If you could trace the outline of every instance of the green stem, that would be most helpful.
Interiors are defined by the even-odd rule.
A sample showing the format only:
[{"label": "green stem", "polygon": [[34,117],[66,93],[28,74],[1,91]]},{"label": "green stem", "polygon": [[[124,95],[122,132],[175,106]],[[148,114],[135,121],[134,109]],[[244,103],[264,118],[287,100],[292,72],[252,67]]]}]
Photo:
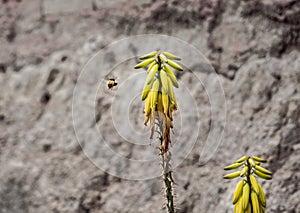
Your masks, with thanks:
[{"label": "green stem", "polygon": [[175,212],[174,205],[173,186],[172,173],[170,169],[170,152],[165,153],[161,150],[162,161],[163,173],[163,179],[166,189],[165,187],[166,204],[168,212],[169,213],[173,213]]},{"label": "green stem", "polygon": [[249,200],[250,204],[249,204],[251,207],[251,213],[253,213],[253,208],[251,198],[252,184],[251,186],[250,176],[252,167],[250,163],[249,162],[249,156],[246,162],[248,163],[246,163],[248,167],[249,168],[246,176],[247,180],[247,181],[249,184],[250,189],[249,192]]},{"label": "green stem", "polygon": [[[167,212],[170,213],[175,213],[174,203],[173,186],[173,179],[172,174],[170,160],[171,162],[171,153],[170,151],[164,152],[162,148],[160,148],[160,152],[162,163],[163,175],[163,179],[165,187],[165,193]],[[159,124],[160,132],[162,135],[163,129],[162,124]],[[160,140],[162,146],[162,137],[160,137]]]}]

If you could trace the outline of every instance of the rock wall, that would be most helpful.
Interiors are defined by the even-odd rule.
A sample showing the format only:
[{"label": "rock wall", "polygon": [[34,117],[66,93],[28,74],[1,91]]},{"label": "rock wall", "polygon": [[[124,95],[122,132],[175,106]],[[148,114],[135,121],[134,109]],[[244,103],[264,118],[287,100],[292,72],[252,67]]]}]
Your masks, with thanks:
[{"label": "rock wall", "polygon": [[[86,158],[75,136],[72,120],[72,95],[78,77],[83,66],[97,51],[116,40],[134,35],[156,33],[174,36],[192,44],[208,58],[218,74],[226,97],[227,121],[221,145],[210,161],[203,165],[199,163],[202,146],[198,143],[181,165],[175,168],[176,192],[176,204],[179,212],[233,212],[231,198],[236,182],[223,180],[223,167],[245,154],[262,156],[268,160],[266,167],[274,173],[274,179],[262,183],[267,195],[267,213],[299,213],[300,123],[300,2],[296,0],[190,0],[186,1],[168,0],[130,0],[126,1],[90,0],[56,1],[50,0],[3,0],[0,4],[0,144],[0,212],[91,212],[158,212],[163,204],[160,178],[142,181],[128,180],[112,176],[97,168]],[[199,140],[205,140],[211,124],[209,101],[201,84],[192,80],[188,71],[177,77],[189,86],[201,109],[202,130],[199,134]],[[108,110],[111,105],[111,100],[99,95],[96,110],[97,123],[105,122],[109,117]],[[117,137],[112,143],[115,150],[129,157],[138,156],[139,152],[132,144],[126,143]],[[129,116],[139,115],[136,120],[143,129],[142,105],[134,110]],[[185,127],[183,134],[188,136],[196,121],[191,121],[190,126]],[[213,88],[215,82],[210,73],[204,74]],[[103,134],[113,138],[109,125]],[[143,173],[146,168],[139,168],[136,172]],[[91,121],[82,120],[83,126]],[[124,70],[124,76],[132,70]],[[101,159],[101,153],[94,157]],[[154,145],[146,149],[155,149]]]}]

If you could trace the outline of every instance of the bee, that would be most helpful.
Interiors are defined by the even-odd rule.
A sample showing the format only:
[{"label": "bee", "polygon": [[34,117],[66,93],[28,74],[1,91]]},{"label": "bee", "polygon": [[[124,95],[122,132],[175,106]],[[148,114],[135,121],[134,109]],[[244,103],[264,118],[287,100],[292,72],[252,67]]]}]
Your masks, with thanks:
[{"label": "bee", "polygon": [[112,89],[115,85],[116,87],[118,83],[117,82],[114,78],[110,78],[109,80],[108,78],[106,85],[108,89]]}]

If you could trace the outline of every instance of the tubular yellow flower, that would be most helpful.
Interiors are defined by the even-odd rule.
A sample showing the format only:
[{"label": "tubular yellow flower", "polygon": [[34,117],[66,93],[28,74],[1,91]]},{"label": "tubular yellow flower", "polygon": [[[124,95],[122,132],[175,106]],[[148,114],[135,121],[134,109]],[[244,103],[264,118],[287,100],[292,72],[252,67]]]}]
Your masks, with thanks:
[{"label": "tubular yellow flower", "polygon": [[176,77],[170,68],[166,65],[164,65],[164,69],[168,75],[168,76],[171,80],[173,84],[177,89],[178,87],[178,83]]}]

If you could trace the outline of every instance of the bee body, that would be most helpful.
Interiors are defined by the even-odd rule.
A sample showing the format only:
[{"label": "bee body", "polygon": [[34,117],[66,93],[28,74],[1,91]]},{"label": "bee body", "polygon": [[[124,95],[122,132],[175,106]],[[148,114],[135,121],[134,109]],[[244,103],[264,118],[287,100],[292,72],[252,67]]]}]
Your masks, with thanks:
[{"label": "bee body", "polygon": [[110,80],[109,78],[106,84],[108,89],[112,89],[115,85],[116,87],[118,83],[117,83],[115,79],[111,78]]}]

